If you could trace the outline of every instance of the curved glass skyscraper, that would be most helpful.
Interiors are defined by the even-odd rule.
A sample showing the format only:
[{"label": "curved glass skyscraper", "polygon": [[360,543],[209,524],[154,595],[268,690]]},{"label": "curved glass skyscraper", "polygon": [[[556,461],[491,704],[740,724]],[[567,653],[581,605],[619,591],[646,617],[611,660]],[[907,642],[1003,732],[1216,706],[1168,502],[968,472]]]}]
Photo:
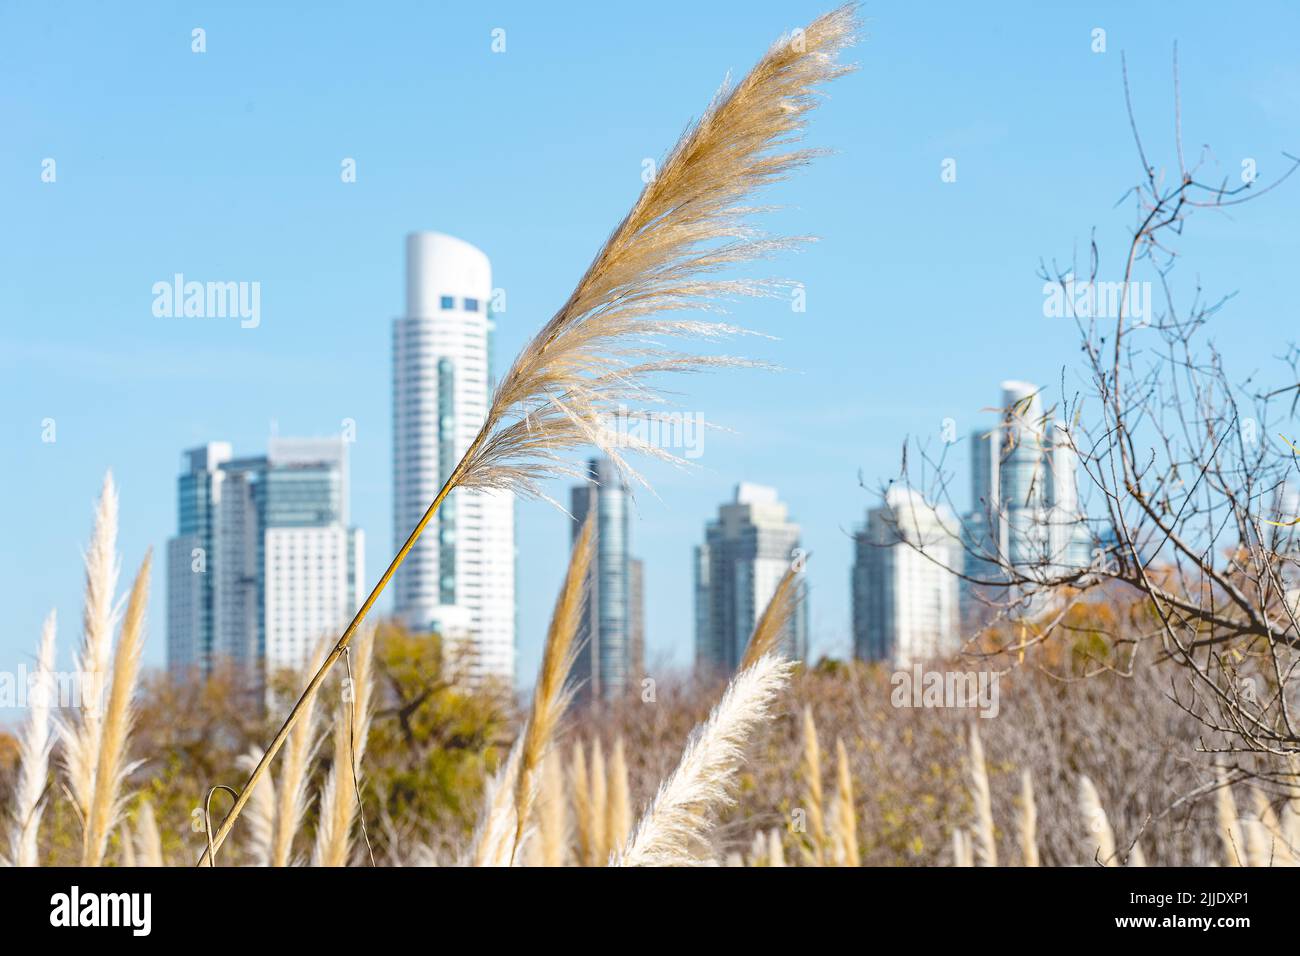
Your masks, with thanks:
[{"label": "curved glass skyscraper", "polygon": [[[393,325],[394,531],[396,547],[404,542],[482,426],[490,399],[491,267],[486,254],[464,241],[439,233],[417,232],[406,238],[406,314]],[[515,565],[513,495],[506,492],[456,490],[449,497],[394,579],[397,614],[414,630],[437,630],[449,643],[467,650],[471,678],[494,677],[513,683],[515,651]]]}]

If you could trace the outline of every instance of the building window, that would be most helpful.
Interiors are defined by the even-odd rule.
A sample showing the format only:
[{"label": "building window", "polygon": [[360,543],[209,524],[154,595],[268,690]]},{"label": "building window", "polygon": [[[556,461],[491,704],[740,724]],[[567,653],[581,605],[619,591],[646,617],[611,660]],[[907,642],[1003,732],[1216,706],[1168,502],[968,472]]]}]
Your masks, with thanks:
[{"label": "building window", "polygon": [[454,297],[450,296],[440,296],[440,306],[442,310],[449,310],[454,308]]},{"label": "building window", "polygon": [[475,298],[470,298],[468,297],[463,300],[463,306],[466,312],[479,312],[479,300]]}]

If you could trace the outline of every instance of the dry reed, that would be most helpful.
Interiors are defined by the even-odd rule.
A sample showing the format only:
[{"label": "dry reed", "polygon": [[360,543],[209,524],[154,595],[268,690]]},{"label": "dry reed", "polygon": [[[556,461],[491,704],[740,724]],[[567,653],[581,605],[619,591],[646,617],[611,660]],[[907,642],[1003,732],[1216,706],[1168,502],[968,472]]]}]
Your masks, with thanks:
[{"label": "dry reed", "polygon": [[800,775],[804,785],[804,798],[808,840],[812,847],[800,846],[806,861],[813,865],[822,865],[825,857],[826,833],[824,818],[824,804],[820,747],[811,706],[807,705],[804,710],[802,723],[804,743],[800,767]]},{"label": "dry reed", "polygon": [[608,778],[602,744],[599,738],[595,738],[592,743],[589,792],[591,803],[591,823],[593,854],[593,865],[604,865],[608,858],[611,849],[607,830],[608,816]]},{"label": "dry reed", "polygon": [[1091,851],[1090,860],[1104,866],[1114,865],[1116,856],[1116,845],[1114,835],[1097,790],[1091,779],[1082,773],[1079,777],[1079,811],[1089,835],[1088,840],[1088,847]]},{"label": "dry reed", "polygon": [[847,753],[841,738],[836,739],[837,767],[837,789],[834,807],[835,863],[840,866],[857,867],[861,865],[857,836],[857,821],[855,809],[853,788]]},{"label": "dry reed", "polygon": [[[276,792],[275,828],[271,848],[270,866],[285,867],[294,864],[293,843],[308,806],[310,770],[322,740],[318,732],[315,701],[314,695],[305,706],[302,719],[294,728],[288,739],[288,744]],[[305,669],[309,674],[323,651],[323,646],[319,646]]]},{"label": "dry reed", "polygon": [[138,865],[144,867],[164,867],[164,860],[161,836],[152,804],[148,799],[141,800],[135,831],[135,854]]},{"label": "dry reed", "polygon": [[487,786],[485,803],[465,860],[476,866],[510,866],[515,862],[535,800],[538,787],[537,771],[550,746],[555,730],[573,694],[566,682],[575,656],[575,637],[582,612],[592,553],[594,523],[588,518],[576,540],[551,619],[528,720],[503,765]]},{"label": "dry reed", "polygon": [[14,866],[29,867],[38,865],[37,838],[45,802],[53,735],[51,720],[56,690],[53,679],[56,626],[56,614],[51,610],[43,626],[29,698],[29,715],[18,740],[19,775],[15,791],[14,821],[10,836],[10,861]]},{"label": "dry reed", "polygon": [[144,619],[148,600],[151,554],[147,553],[132,587],[113,660],[111,681],[100,733],[92,799],[84,831],[82,866],[98,866],[102,864],[109,836],[121,816],[124,806],[123,788],[127,776],[135,766],[128,761],[128,743],[135,715],[133,700],[139,673],[144,641]]},{"label": "dry reed", "polygon": [[628,767],[626,761],[623,737],[619,736],[615,741],[609,765],[607,796],[605,839],[610,848],[622,847],[629,836],[632,824],[630,804]]},{"label": "dry reed", "polygon": [[[249,803],[244,851],[250,865],[262,867],[271,866],[274,853],[277,801],[273,776],[268,772],[257,783]],[[249,770],[256,766],[259,754],[255,749],[237,759],[237,767]]]},{"label": "dry reed", "polygon": [[974,849],[976,862],[979,866],[996,867],[998,862],[991,799],[991,792],[983,747],[977,725],[972,722],[970,730],[971,797],[975,811]]},{"label": "dry reed", "polygon": [[82,644],[74,660],[74,668],[84,683],[80,705],[68,719],[57,721],[56,726],[61,745],[61,762],[68,789],[85,833],[91,816],[102,733],[102,715],[116,615],[115,598],[119,569],[116,547],[118,516],[118,497],[110,471],[105,476],[96,509],[91,541],[85,556],[85,595]]},{"label": "dry reed", "polygon": [[786,867],[783,845],[779,828],[772,827],[768,832],[767,838],[768,848],[768,865],[772,867]]},{"label": "dry reed", "polygon": [[785,634],[798,606],[797,579],[799,573],[792,564],[784,574],[755,627],[737,670],[742,671],[753,665],[760,657],[777,651],[777,645]]},{"label": "dry reed", "polygon": [[954,867],[973,867],[974,863],[970,837],[968,833],[962,828],[957,828],[952,831],[952,850]]},{"label": "dry reed", "polygon": [[697,865],[697,847],[716,809],[730,802],[728,787],[734,769],[742,759],[744,745],[756,725],[768,718],[773,700],[787,682],[793,665],[769,654],[735,677],[706,721],[693,732],[678,767],[662,785],[615,862],[623,866]]},{"label": "dry reed", "polygon": [[543,761],[540,792],[537,809],[538,825],[538,860],[541,866],[562,867],[566,863],[570,836],[567,821],[567,806],[564,786],[562,761],[558,753],[552,750]]},{"label": "dry reed", "polygon": [[1244,866],[1245,844],[1235,801],[1229,781],[1222,767],[1216,767],[1216,778],[1218,785],[1216,792],[1216,818],[1218,830],[1224,851],[1224,865],[1234,867]]},{"label": "dry reed", "polygon": [[342,693],[333,731],[333,760],[319,799],[320,813],[312,856],[312,866],[342,867],[347,865],[351,854],[353,825],[359,810],[357,790],[372,716],[373,680],[373,665],[375,630],[370,627],[351,648],[351,678]]},{"label": "dry reed", "polygon": [[1027,867],[1036,867],[1040,866],[1037,842],[1037,809],[1033,787],[1032,774],[1026,767],[1022,772],[1019,835],[1023,858],[1023,865]]},{"label": "dry reed", "polygon": [[585,603],[585,592],[593,553],[594,519],[588,516],[573,547],[568,568],[549,626],[538,677],[533,694],[532,709],[524,735],[521,763],[515,786],[516,827],[511,855],[517,853],[537,791],[537,772],[550,746],[559,722],[571,699],[567,682],[577,650],[576,635]]},{"label": "dry reed", "polygon": [[1262,789],[1256,788],[1254,792],[1255,810],[1256,816],[1263,829],[1269,844],[1271,861],[1281,866],[1292,866],[1296,863],[1293,851],[1287,840],[1284,828],[1266,794]]},{"label": "dry reed", "polygon": [[572,789],[579,865],[592,866],[597,865],[596,848],[596,837],[592,826],[593,817],[589,775],[582,742],[579,740],[574,742],[570,774]]}]

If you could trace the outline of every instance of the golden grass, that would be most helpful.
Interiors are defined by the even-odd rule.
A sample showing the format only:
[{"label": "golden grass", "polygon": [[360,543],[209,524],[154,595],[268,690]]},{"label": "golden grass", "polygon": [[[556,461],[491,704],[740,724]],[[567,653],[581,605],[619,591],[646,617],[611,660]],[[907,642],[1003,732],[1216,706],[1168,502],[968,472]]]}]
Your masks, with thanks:
[{"label": "golden grass", "polygon": [[761,657],[777,651],[777,645],[785,634],[798,606],[800,598],[796,583],[799,573],[792,565],[784,574],[755,627],[737,671],[742,671],[749,668]]},{"label": "golden grass", "polygon": [[631,815],[628,772],[623,738],[618,736],[615,741],[609,766],[607,796],[605,838],[610,848],[622,847],[630,834],[632,824]]},{"label": "golden grass", "polygon": [[[276,792],[275,824],[269,866],[285,867],[294,864],[293,845],[308,805],[310,769],[321,742],[317,724],[316,699],[313,695],[306,703],[301,719],[290,734]],[[323,652],[323,647],[318,647],[311,662],[307,664],[306,672],[310,673]]]},{"label": "golden grass", "polygon": [[847,753],[842,738],[836,738],[837,767],[836,780],[836,795],[834,805],[834,835],[835,861],[838,866],[857,867],[861,865],[857,835],[857,821],[852,780]]},{"label": "golden grass", "polygon": [[560,720],[572,697],[567,683],[577,651],[576,636],[586,600],[586,590],[594,546],[594,517],[588,516],[573,547],[568,569],[553,612],[543,652],[543,658],[533,695],[531,711],[524,737],[521,763],[515,787],[516,826],[511,856],[517,853],[535,799],[537,788],[536,774],[550,746]]},{"label": "golden grass", "polygon": [[557,751],[553,750],[544,758],[541,776],[541,790],[537,807],[538,833],[536,862],[540,865],[550,867],[562,867],[567,863],[570,834],[567,819],[567,804],[564,783],[562,759]]},{"label": "golden grass", "polygon": [[998,865],[996,842],[991,801],[991,792],[982,742],[976,724],[972,722],[970,729],[971,798],[975,809],[974,843],[975,861],[979,866],[994,867]]},{"label": "golden grass", "polygon": [[1022,853],[1023,865],[1027,867],[1036,867],[1040,866],[1037,839],[1037,807],[1034,794],[1032,772],[1026,768],[1022,771],[1019,828],[1019,837]]},{"label": "golden grass", "polygon": [[589,778],[584,749],[580,739],[574,742],[570,775],[573,798],[578,860],[581,866],[597,866],[597,839],[593,826],[593,813]]},{"label": "golden grass", "polygon": [[82,866],[101,866],[111,833],[117,826],[123,811],[123,783],[132,766],[128,764],[128,745],[134,715],[133,702],[144,639],[144,618],[147,605],[151,557],[147,554],[132,585],[116,651],[112,647],[112,634],[118,616],[114,597],[119,573],[116,540],[118,524],[118,495],[110,472],[105,477],[97,505],[90,546],[87,551],[83,642],[74,662],[83,683],[81,704],[65,719],[57,723],[65,781],[82,826]]},{"label": "golden grass", "polygon": [[369,628],[350,649],[351,662],[349,683],[342,694],[333,730],[333,760],[319,799],[320,811],[312,857],[312,866],[342,867],[348,865],[352,846],[352,831],[359,809],[357,792],[372,713],[375,629]]},{"label": "golden grass", "polygon": [[964,828],[957,828],[952,831],[952,851],[954,867],[974,867],[974,862],[970,836]]},{"label": "golden grass", "polygon": [[584,604],[584,597],[593,550],[594,523],[590,517],[584,524],[576,540],[551,619],[528,719],[500,772],[490,782],[483,809],[466,860],[476,866],[511,866],[516,860],[537,795],[539,769],[554,736],[555,730],[573,694],[566,682],[576,653],[575,639]]},{"label": "golden grass", "polygon": [[802,847],[806,862],[815,865],[823,865],[825,861],[825,851],[827,843],[824,816],[824,802],[820,746],[811,706],[807,705],[804,709],[802,723],[804,745],[800,766],[800,777],[804,785],[804,799],[808,841],[812,847]]},{"label": "golden grass", "polygon": [[102,864],[110,833],[120,818],[124,807],[123,788],[126,776],[132,768],[128,761],[128,742],[134,718],[133,698],[136,690],[145,635],[144,620],[148,599],[152,555],[147,553],[133,584],[114,657],[111,681],[100,737],[92,800],[84,832],[82,866],[98,866]]},{"label": "golden grass", "polygon": [[589,792],[591,804],[591,822],[593,865],[603,865],[609,856],[611,847],[607,830],[608,814],[608,778],[602,743],[599,738],[595,738],[592,743]]}]

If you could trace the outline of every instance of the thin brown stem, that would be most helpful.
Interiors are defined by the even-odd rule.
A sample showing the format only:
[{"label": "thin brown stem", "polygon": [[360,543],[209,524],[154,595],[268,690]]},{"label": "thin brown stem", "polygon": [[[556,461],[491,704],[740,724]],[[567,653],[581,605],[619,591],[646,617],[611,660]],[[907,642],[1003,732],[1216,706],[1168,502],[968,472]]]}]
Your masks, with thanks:
[{"label": "thin brown stem", "polygon": [[[459,479],[462,470],[459,466],[442,488],[395,556],[332,650],[310,681],[246,782],[197,865],[212,864],[209,856],[219,850],[239,815],[250,798],[254,788],[284,744],[306,705],[318,691],[331,667],[342,656],[373,606]],[[465,458],[470,457],[484,437],[481,431]]]}]

